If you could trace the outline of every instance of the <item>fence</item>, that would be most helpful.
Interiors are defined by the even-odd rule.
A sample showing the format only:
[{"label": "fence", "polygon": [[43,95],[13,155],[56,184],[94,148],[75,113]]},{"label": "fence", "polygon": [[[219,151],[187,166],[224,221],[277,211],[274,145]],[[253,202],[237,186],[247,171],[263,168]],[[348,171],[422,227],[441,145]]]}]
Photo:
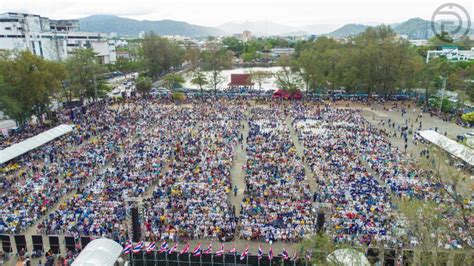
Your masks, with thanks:
[{"label": "fence", "polygon": [[194,256],[190,253],[186,253],[182,254],[176,253],[171,254],[154,252],[146,253],[145,251],[137,254],[130,254],[129,257],[130,265],[137,266],[150,266],[154,265],[173,266],[183,265],[194,266],[213,265],[217,266],[224,265],[249,265],[264,266],[268,265],[279,266],[306,266],[311,264],[302,258],[292,261],[289,259],[285,260],[279,256],[274,256],[271,262],[266,254],[259,260],[258,256],[250,255],[240,261],[240,254],[232,255],[234,254],[225,254],[222,256],[217,256],[214,254],[203,254],[200,256]]}]

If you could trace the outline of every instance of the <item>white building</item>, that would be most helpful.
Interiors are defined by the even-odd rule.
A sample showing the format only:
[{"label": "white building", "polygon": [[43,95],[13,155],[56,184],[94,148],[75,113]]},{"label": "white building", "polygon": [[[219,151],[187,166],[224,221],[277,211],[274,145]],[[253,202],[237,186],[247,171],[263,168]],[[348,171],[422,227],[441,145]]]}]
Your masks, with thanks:
[{"label": "white building", "polygon": [[465,61],[474,60],[474,47],[469,50],[459,50],[458,47],[454,46],[445,46],[440,50],[429,50],[427,53],[426,63],[428,63],[431,58],[436,58],[441,56],[446,57],[447,60],[452,61]]},{"label": "white building", "polygon": [[284,55],[290,55],[294,53],[294,48],[275,48],[271,49],[272,56],[277,57]]},{"label": "white building", "polygon": [[76,20],[52,20],[38,15],[8,12],[0,15],[0,51],[4,50],[17,51],[28,50],[37,55],[49,60],[62,61],[68,58],[73,51],[78,48],[92,48],[98,54],[99,62],[107,64],[116,62],[115,47],[115,43],[106,39],[106,35],[99,33],[80,32],[79,22]]}]

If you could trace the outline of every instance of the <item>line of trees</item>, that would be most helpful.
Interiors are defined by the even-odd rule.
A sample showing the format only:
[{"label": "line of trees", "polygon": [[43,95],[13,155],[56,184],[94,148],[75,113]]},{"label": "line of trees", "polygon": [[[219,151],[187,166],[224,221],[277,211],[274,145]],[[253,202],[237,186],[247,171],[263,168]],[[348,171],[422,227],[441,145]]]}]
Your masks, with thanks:
[{"label": "line of trees", "polygon": [[92,49],[77,49],[69,59],[64,62],[59,62],[49,61],[35,55],[28,51],[23,51],[16,54],[5,54],[0,59],[0,111],[10,118],[16,121],[19,127],[23,127],[30,119],[33,115],[38,118],[40,123],[44,122],[45,115],[49,113],[54,103],[65,102],[69,103],[75,99],[95,99],[102,96],[110,90],[101,75],[106,72],[106,68],[98,63],[96,55]]},{"label": "line of trees", "polygon": [[474,90],[473,83],[465,81],[474,78],[474,67],[472,62],[464,62],[452,63],[443,58],[432,59],[428,64],[424,63],[425,50],[410,45],[407,40],[401,38],[388,26],[381,26],[368,28],[365,32],[351,38],[343,44],[331,38],[321,37],[312,42],[307,42],[299,46],[293,63],[294,67],[299,73],[303,80],[307,91],[319,91],[324,90],[329,91],[344,87],[347,92],[363,92],[369,94],[390,95],[402,90],[409,92],[415,88],[424,88],[427,97],[434,90],[441,87],[443,78],[447,80],[447,90],[460,90],[474,100]]}]

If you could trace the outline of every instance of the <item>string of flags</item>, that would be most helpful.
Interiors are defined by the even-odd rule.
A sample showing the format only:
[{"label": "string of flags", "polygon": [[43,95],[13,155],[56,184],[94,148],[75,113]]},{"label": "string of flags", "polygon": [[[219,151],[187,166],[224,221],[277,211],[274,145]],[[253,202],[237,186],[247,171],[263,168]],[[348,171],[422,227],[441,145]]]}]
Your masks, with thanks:
[{"label": "string of flags", "polygon": [[[142,251],[149,253],[156,251],[161,254],[165,252],[169,254],[177,253],[181,255],[190,252],[190,247],[189,243],[186,243],[182,250],[178,251],[178,243],[175,243],[171,248],[166,240],[161,244],[158,250],[156,250],[156,243],[152,242],[145,246],[144,242],[141,241],[134,245],[132,245],[131,241],[127,241],[124,246],[123,251],[125,255],[132,253],[136,254]],[[212,241],[206,249],[202,250],[200,241],[192,251],[192,256],[197,257],[201,256],[203,254],[212,254],[213,248]],[[240,260],[246,259],[250,254],[248,244],[244,251],[239,254],[238,253],[234,244],[232,248],[227,252],[233,255],[240,255]],[[295,261],[298,260],[298,252],[295,251],[291,257],[284,247],[280,255],[285,260]],[[225,247],[223,242],[220,247],[214,254],[217,257],[225,255]],[[264,256],[264,252],[260,244],[258,247],[257,254],[258,260],[261,260]],[[274,259],[274,255],[273,250],[271,245],[270,247],[267,256],[270,261]],[[310,260],[312,254],[306,251],[305,258]]]}]

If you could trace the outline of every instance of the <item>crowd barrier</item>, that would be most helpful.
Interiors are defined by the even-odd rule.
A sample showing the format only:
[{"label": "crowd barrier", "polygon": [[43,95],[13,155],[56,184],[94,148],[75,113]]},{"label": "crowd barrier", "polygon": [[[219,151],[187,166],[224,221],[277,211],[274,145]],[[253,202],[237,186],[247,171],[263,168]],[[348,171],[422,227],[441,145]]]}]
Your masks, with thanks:
[{"label": "crowd barrier", "polygon": [[[87,236],[83,236],[77,239],[71,236],[47,235],[49,236],[41,235],[32,235],[30,240],[24,235],[0,235],[1,250],[7,254],[15,254],[23,250],[24,252],[31,253],[43,253],[50,249],[55,254],[60,254],[68,250],[74,251],[78,251],[84,249],[87,244],[91,241],[91,238]],[[47,239],[47,246],[45,245],[46,241]]]},{"label": "crowd barrier", "polygon": [[[216,256],[216,254],[203,254],[200,256],[194,256],[190,253],[181,254],[177,253],[168,254],[167,252],[160,253],[156,251],[148,253],[145,250],[138,253],[131,253],[127,255],[130,265],[168,265],[170,266],[177,265],[279,265],[283,266],[290,265],[311,265],[301,253],[298,259],[293,261],[290,259],[285,260],[280,256],[274,256],[271,263],[266,253],[260,260],[254,253],[240,261],[240,253],[235,254],[227,253],[222,256]],[[365,254],[369,261],[373,264],[379,262],[385,265],[413,265],[425,258],[430,257],[440,265],[471,265],[474,260],[474,252],[470,250],[445,250],[441,249],[431,252],[421,252],[420,250],[408,249],[399,250],[387,248],[370,247],[366,249]],[[28,237],[24,235],[0,235],[1,250],[5,253],[13,256],[22,250],[27,253],[43,254],[50,249],[55,254],[64,254],[67,250],[76,251],[83,250],[92,239],[88,236],[82,236],[77,239],[71,236],[47,235],[33,235]]]}]

